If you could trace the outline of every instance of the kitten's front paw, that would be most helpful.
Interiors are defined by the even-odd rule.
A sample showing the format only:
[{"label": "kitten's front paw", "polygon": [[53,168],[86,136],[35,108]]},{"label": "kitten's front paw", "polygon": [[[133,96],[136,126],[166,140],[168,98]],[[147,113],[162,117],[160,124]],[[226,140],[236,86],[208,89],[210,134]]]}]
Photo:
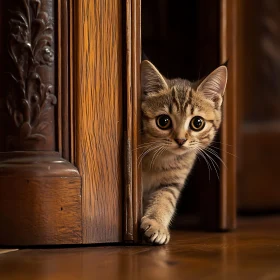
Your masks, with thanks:
[{"label": "kitten's front paw", "polygon": [[169,242],[170,238],[170,234],[167,228],[156,221],[157,220],[146,218],[148,217],[143,217],[141,221],[141,225],[140,227],[143,232],[144,237],[147,242],[160,245],[162,244],[166,244]]}]

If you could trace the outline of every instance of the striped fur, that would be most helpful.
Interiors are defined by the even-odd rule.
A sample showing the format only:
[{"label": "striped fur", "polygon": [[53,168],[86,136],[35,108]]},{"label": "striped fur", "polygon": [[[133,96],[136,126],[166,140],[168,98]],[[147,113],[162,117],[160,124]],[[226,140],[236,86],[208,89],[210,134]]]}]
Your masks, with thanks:
[{"label": "striped fur", "polygon": [[[227,67],[221,66],[214,71],[197,86],[186,80],[179,79],[169,80],[163,77],[155,67],[148,61],[143,61],[141,67],[141,77],[143,101],[142,102],[142,121],[143,125],[142,140],[142,153],[140,159],[142,162],[142,172],[144,215],[141,221],[141,229],[146,240],[151,243],[158,244],[165,244],[169,242],[170,236],[168,228],[175,211],[177,202],[187,177],[193,166],[200,149],[206,148],[214,138],[221,122],[221,106],[226,85],[227,79]],[[168,115],[172,121],[172,128],[165,130],[160,129],[156,124],[156,120],[159,115]],[[194,116],[201,116],[205,121],[205,127],[200,131],[195,131],[190,128],[190,122]],[[187,141],[180,148],[174,139],[186,139]]]}]

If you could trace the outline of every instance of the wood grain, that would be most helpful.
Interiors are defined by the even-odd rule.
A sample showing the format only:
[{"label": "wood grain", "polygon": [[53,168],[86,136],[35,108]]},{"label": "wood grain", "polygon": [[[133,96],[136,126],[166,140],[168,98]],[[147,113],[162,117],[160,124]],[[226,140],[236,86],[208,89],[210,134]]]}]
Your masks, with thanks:
[{"label": "wood grain", "polygon": [[141,167],[139,166],[137,161],[139,154],[139,149],[137,149],[140,142],[141,118],[140,104],[141,100],[140,79],[141,46],[141,0],[127,0],[126,3],[126,83],[126,116],[125,129],[126,133],[125,146],[126,157],[125,166],[125,214],[124,241],[138,241],[138,236],[139,222],[141,217],[142,211]]},{"label": "wood grain", "polygon": [[240,221],[240,230],[230,233],[214,233],[173,231],[171,243],[166,246],[112,246],[72,248],[61,248],[28,250],[21,250],[0,256],[0,278],[6,280],[37,280],[41,279],[62,280],[87,280],[92,279],[121,280],[138,280],[155,279],[168,280],[172,279],[211,280],[246,280],[250,279],[267,280],[280,280],[280,268],[279,264],[280,256],[280,217],[274,217],[258,218]]},{"label": "wood grain", "polygon": [[123,165],[122,150],[123,145],[122,124],[122,104],[123,100],[122,91],[122,8],[118,0],[91,0],[79,1],[75,0],[74,5],[74,51],[75,55],[74,90],[76,98],[76,113],[76,149],[75,162],[82,177],[83,190],[82,195],[83,243],[116,242],[122,240],[122,191],[123,187],[122,176]]},{"label": "wood grain", "polygon": [[[0,234],[0,245],[11,246],[49,245],[56,244],[78,244],[82,242],[80,213],[81,211],[80,182],[80,178],[48,178],[44,177],[36,178],[32,177],[13,180],[9,177],[1,178],[0,192],[1,198],[0,212],[6,212],[6,215],[1,215],[0,218],[1,229]],[[6,186],[10,186],[8,191]],[[9,229],[8,231],[2,228]]]},{"label": "wood grain", "polygon": [[223,105],[223,120],[221,134],[221,157],[225,164],[226,165],[221,164],[221,184],[219,196],[220,198],[220,211],[219,228],[225,230],[234,229],[236,225],[236,144],[237,131],[236,120],[236,112],[237,104],[236,100],[237,78],[237,26],[238,22],[237,1],[229,0],[221,0],[221,31],[220,35],[221,49],[221,64],[228,60],[229,60],[228,75],[228,82]]},{"label": "wood grain", "polygon": [[48,155],[37,152],[30,153],[24,152],[18,152],[17,156],[12,152],[9,159],[6,152],[5,155],[6,159],[1,158],[0,163],[0,223],[1,227],[0,236],[0,245],[13,246],[45,245],[56,244],[76,244],[82,242],[81,213],[81,180],[78,171],[73,169],[72,165],[58,156],[53,152]]}]

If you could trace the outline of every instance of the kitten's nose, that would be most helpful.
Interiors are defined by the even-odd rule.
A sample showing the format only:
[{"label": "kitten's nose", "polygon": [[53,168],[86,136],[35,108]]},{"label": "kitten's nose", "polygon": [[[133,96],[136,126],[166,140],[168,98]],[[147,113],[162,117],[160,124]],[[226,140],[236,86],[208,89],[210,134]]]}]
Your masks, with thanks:
[{"label": "kitten's nose", "polygon": [[188,140],[184,138],[182,139],[175,139],[175,141],[179,144],[177,145],[181,146]]}]

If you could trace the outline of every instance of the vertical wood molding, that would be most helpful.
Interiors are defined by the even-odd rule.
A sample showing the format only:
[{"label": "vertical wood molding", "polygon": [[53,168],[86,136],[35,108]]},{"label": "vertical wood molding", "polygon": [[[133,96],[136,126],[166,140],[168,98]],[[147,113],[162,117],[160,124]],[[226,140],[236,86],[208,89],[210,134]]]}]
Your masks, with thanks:
[{"label": "vertical wood molding", "polygon": [[82,207],[83,243],[93,243],[116,242],[122,241],[122,198],[123,182],[122,178],[123,166],[123,143],[122,122],[123,118],[122,57],[122,11],[121,2],[117,0],[86,0],[82,1],[74,0],[74,39],[74,63],[73,67],[76,124],[75,135],[75,162],[82,177]]},{"label": "vertical wood molding", "polygon": [[140,142],[141,121],[140,100],[141,96],[140,91],[140,74],[141,52],[141,0],[127,0],[125,10],[126,8],[126,52],[125,54],[126,62],[126,124],[125,128],[126,134],[126,145],[125,149],[126,153],[125,175],[125,219],[124,240],[137,242],[139,238],[138,234],[139,222],[141,217],[142,211],[141,167],[138,164],[139,149],[137,149]]},{"label": "vertical wood molding", "polygon": [[238,18],[237,13],[238,5],[238,1],[228,0],[221,0],[221,30],[220,44],[221,50],[221,64],[229,59],[229,69],[228,82],[223,107],[224,108],[223,117],[223,121],[221,133],[221,157],[227,167],[221,164],[221,176],[220,199],[220,213],[219,228],[225,230],[234,229],[236,226],[236,156],[236,147],[237,127],[236,122],[237,118],[236,114],[237,78],[237,49],[238,43],[237,30]]},{"label": "vertical wood molding", "polygon": [[70,13],[68,0],[58,0],[57,18],[59,23],[57,31],[57,56],[58,60],[57,67],[57,76],[58,98],[58,149],[62,156],[67,160],[72,162],[71,152],[72,148],[71,135],[71,112],[70,108],[71,104],[70,91],[70,73],[69,66],[71,62],[69,57],[70,37]]},{"label": "vertical wood molding", "polygon": [[68,56],[67,51],[68,39],[67,22],[68,14],[66,0],[57,1],[43,0],[17,0],[0,3],[5,15],[0,21],[1,27],[1,57],[4,66],[1,70],[0,115],[3,120],[0,131],[1,135],[0,148],[0,245],[10,245],[17,246],[26,245],[73,244],[82,243],[81,210],[81,179],[77,169],[65,159],[61,157],[62,153],[69,160],[69,147],[68,142],[69,130],[66,124],[68,120]]}]

